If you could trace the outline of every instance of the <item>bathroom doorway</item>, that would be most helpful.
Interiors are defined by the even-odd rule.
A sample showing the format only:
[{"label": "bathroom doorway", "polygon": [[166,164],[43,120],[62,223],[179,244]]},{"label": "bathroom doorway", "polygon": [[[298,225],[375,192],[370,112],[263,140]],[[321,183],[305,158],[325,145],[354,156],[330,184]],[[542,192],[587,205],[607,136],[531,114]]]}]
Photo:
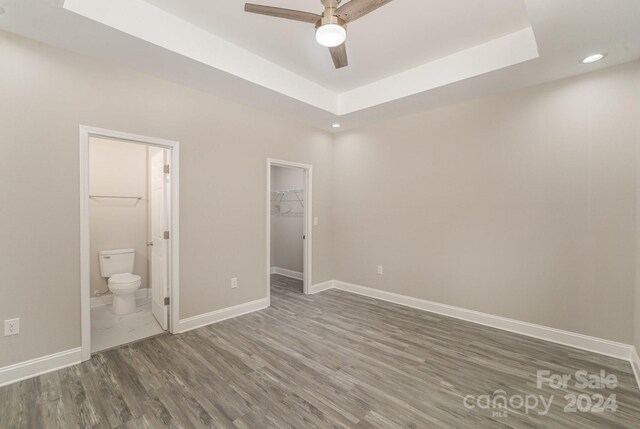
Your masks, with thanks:
[{"label": "bathroom doorway", "polygon": [[308,294],[311,283],[312,265],[312,166],[293,162],[268,159],[267,164],[267,275],[267,295],[271,300],[272,285],[278,292]]},{"label": "bathroom doorway", "polygon": [[178,253],[178,143],[148,137],[86,127],[80,128],[81,200],[81,290],[82,348],[83,360],[87,360],[94,353],[169,331],[173,332],[177,323]]}]

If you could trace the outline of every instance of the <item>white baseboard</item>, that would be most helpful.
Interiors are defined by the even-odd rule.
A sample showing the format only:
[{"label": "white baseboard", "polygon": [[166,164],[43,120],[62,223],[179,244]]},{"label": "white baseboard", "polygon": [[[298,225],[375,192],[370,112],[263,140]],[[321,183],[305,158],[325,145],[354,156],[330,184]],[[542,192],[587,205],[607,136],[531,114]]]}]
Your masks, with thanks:
[{"label": "white baseboard", "polygon": [[639,388],[640,388],[640,359],[638,351],[635,347],[633,349],[631,363]]},{"label": "white baseboard", "polygon": [[334,288],[334,282],[333,280],[329,280],[324,282],[313,285],[309,288],[309,294],[314,294],[326,290]]},{"label": "white baseboard", "polygon": [[181,333],[201,327],[216,323],[228,319],[267,308],[269,305],[269,298],[263,298],[257,300],[226,308],[180,320],[178,326],[177,332]]},{"label": "white baseboard", "polygon": [[[638,384],[640,389],[640,358],[636,349],[633,345],[626,344],[558,329],[502,317],[476,311],[425,300],[339,281],[335,280],[317,285],[318,291],[314,289],[313,293],[333,288],[378,299],[389,302],[483,325],[539,339],[575,348],[624,360],[630,362]],[[326,285],[331,282],[331,286]]]},{"label": "white baseboard", "polygon": [[[80,363],[82,360],[82,348],[77,348],[34,359],[5,367],[0,369],[0,387]],[[179,322],[178,333],[184,332],[245,314],[263,309],[269,307],[269,298],[265,298],[223,309],[181,320]],[[107,305],[109,303],[99,303],[98,306]]]},{"label": "white baseboard", "polygon": [[295,279],[299,280],[303,280],[305,275],[301,272],[299,272],[283,268],[277,267],[271,267],[271,274],[276,274]]},{"label": "white baseboard", "polygon": [[402,305],[467,321],[540,339],[612,357],[631,361],[633,346],[599,338],[534,324],[453,306],[433,302],[421,299],[334,280],[334,288]]},{"label": "white baseboard", "polygon": [[[93,297],[90,300],[90,308],[94,308],[112,304],[113,300],[113,295],[109,293],[105,295]],[[137,289],[135,293],[136,301],[142,300],[150,297],[150,288]]]},{"label": "white baseboard", "polygon": [[82,359],[82,348],[75,348],[69,350],[49,355],[1,368],[0,369],[0,387],[60,369],[80,363]]},{"label": "white baseboard", "polygon": [[[634,346],[520,321],[420,299],[394,293],[334,280],[330,280],[311,286],[309,293],[313,294],[333,288],[390,302],[401,305],[504,330],[580,349],[625,360],[630,362],[640,388],[640,358]],[[82,359],[82,348],[76,348],[12,365],[0,369],[0,387],[80,363]],[[185,319],[179,321],[178,334],[269,307],[269,298],[257,300]]]}]

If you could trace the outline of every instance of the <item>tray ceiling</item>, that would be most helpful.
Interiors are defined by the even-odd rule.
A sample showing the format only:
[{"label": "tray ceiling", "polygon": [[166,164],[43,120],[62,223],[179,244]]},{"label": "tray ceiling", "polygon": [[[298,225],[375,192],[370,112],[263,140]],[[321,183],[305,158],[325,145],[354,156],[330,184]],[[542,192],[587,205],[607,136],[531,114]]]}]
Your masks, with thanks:
[{"label": "tray ceiling", "polygon": [[[350,67],[334,70],[328,51],[315,43],[312,25],[244,13],[240,0],[28,0],[2,0],[6,13],[0,16],[0,29],[68,50],[113,62],[316,126],[332,132],[341,132],[363,124],[563,78],[640,59],[640,2],[636,0],[605,1],[601,0],[395,0],[349,26],[348,39]],[[319,12],[319,0],[251,0],[257,3]],[[579,64],[580,59],[595,52],[607,52],[606,60],[590,65]],[[330,129],[335,120],[344,126],[338,130]]]},{"label": "tray ceiling", "polygon": [[[243,9],[244,2],[237,0],[194,0],[186,1],[164,0],[144,0],[149,3],[228,41],[334,91],[343,92],[364,85],[529,27],[530,23],[523,0],[462,0],[448,1],[396,0],[349,25],[347,39],[349,66],[338,70],[334,68],[328,51],[315,41],[313,25],[305,23],[245,13]],[[251,2],[321,14],[322,6],[319,0],[252,0]]]}]

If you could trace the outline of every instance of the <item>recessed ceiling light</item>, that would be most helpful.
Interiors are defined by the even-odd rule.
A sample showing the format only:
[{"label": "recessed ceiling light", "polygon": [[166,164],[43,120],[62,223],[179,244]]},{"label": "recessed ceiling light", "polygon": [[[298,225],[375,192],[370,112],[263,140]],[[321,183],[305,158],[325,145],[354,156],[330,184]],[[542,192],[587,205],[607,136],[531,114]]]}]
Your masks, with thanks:
[{"label": "recessed ceiling light", "polygon": [[600,53],[596,54],[590,55],[581,60],[580,62],[584,64],[588,64],[596,62],[601,60],[607,55],[604,53]]},{"label": "recessed ceiling light", "polygon": [[332,126],[334,128],[340,128],[341,126],[341,124],[339,123],[333,123]]}]

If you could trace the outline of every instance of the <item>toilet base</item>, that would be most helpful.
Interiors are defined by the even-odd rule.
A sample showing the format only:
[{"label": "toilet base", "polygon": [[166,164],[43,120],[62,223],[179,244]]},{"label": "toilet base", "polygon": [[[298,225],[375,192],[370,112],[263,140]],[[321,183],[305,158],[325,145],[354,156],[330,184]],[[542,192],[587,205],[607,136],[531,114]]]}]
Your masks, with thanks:
[{"label": "toilet base", "polygon": [[112,313],[116,315],[125,315],[133,313],[137,310],[136,309],[135,290],[134,292],[125,294],[114,294],[112,306]]}]

